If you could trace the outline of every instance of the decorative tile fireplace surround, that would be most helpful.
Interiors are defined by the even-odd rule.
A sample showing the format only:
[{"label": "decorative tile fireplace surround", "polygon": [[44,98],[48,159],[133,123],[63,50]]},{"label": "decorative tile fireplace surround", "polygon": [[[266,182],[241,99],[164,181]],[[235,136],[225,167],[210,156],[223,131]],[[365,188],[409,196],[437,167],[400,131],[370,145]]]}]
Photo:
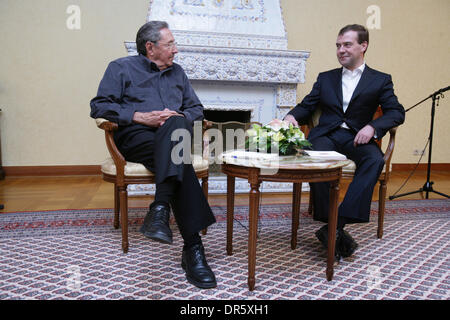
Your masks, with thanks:
[{"label": "decorative tile fireplace surround", "polygon": [[[306,62],[310,52],[287,50],[287,38],[279,0],[151,0],[146,21],[157,20],[167,21],[176,40],[178,52],[174,61],[183,67],[203,105],[206,110],[233,111],[250,111],[250,121],[266,123],[275,118],[282,118],[296,103],[297,84],[305,81]],[[222,176],[209,177],[209,193],[226,193],[226,178]],[[274,183],[263,182],[261,190],[267,192],[292,192],[292,184]],[[154,194],[154,185],[129,185],[129,194]],[[236,179],[236,192],[249,192],[249,186],[247,181]],[[125,46],[129,55],[137,55],[135,42],[126,41]]]}]

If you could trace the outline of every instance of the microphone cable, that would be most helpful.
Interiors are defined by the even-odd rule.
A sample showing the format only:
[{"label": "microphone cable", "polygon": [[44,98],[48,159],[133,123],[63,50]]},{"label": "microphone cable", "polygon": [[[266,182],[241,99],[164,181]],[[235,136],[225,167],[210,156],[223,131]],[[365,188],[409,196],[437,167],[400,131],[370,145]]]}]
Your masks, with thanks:
[{"label": "microphone cable", "polygon": [[404,187],[411,177],[415,172],[418,166],[419,165],[422,158],[425,153],[425,151],[430,141],[429,137],[425,146],[421,153],[421,155],[418,161],[413,170],[404,182],[399,188],[393,195],[389,196],[389,199],[392,200],[391,198],[395,197],[398,192]]}]

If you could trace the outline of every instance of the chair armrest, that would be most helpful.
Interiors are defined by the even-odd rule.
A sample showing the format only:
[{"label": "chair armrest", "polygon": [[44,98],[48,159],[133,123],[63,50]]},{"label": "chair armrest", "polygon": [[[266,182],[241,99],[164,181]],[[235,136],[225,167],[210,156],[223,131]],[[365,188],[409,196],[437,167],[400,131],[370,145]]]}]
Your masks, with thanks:
[{"label": "chair armrest", "polygon": [[395,145],[395,139],[396,131],[398,127],[394,127],[389,130],[389,136],[390,134],[388,145],[384,154],[384,158],[385,162],[390,162],[393,152]]},{"label": "chair armrest", "polygon": [[385,181],[387,182],[389,178],[390,172],[390,166],[391,160],[395,145],[395,138],[396,132],[398,127],[394,127],[389,130],[389,141],[383,158],[385,162]]},{"label": "chair armrest", "polygon": [[202,126],[203,134],[204,134],[206,130],[212,128],[213,124],[213,122],[205,119],[202,122]]},{"label": "chair armrest", "polygon": [[322,113],[320,109],[318,109],[309,117],[307,123],[303,125],[300,126],[300,128],[304,133],[306,138],[307,137],[308,137],[310,131],[318,124],[321,113]]},{"label": "chair armrest", "polygon": [[113,160],[116,167],[116,173],[119,185],[123,184],[124,178],[124,170],[126,164],[126,160],[118,149],[115,143],[113,136],[113,131],[115,131],[119,128],[117,124],[108,120],[100,118],[95,119],[97,127],[105,131],[105,139],[107,147],[111,157]]},{"label": "chair armrest", "polygon": [[202,123],[202,157],[204,160],[208,160],[209,163],[209,144],[210,138],[207,132],[207,130],[213,127],[214,123],[211,121],[204,119]]},{"label": "chair armrest", "polygon": [[118,125],[115,123],[103,118],[97,118],[95,120],[97,127],[106,131],[114,131],[118,129]]}]

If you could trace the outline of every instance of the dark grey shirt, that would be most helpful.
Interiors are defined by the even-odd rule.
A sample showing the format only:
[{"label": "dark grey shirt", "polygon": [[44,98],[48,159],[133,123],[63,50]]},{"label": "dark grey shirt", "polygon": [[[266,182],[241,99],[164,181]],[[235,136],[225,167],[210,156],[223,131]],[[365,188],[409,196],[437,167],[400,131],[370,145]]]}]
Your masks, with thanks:
[{"label": "dark grey shirt", "polygon": [[146,57],[141,55],[120,58],[110,63],[107,68],[99,86],[97,96],[91,100],[91,118],[103,118],[119,124],[119,126],[129,126],[132,122],[134,112],[148,112],[167,109],[173,110],[184,115],[191,122],[203,119],[203,106],[194,91],[182,67],[176,64],[162,71]]}]

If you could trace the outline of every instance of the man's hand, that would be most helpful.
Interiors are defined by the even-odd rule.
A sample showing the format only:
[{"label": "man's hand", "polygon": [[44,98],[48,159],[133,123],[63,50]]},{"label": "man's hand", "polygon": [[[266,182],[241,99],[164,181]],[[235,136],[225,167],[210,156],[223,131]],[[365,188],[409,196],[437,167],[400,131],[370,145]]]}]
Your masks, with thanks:
[{"label": "man's hand", "polygon": [[374,135],[375,134],[375,130],[372,126],[368,125],[367,125],[361,129],[356,135],[354,141],[354,146],[356,146],[362,144],[367,144]]},{"label": "man's hand", "polygon": [[160,117],[161,121],[159,126],[162,126],[168,118],[172,117],[173,116],[183,116],[184,118],[184,115],[176,112],[177,111],[170,110],[166,108],[162,111],[160,111]]},{"label": "man's hand", "polygon": [[286,115],[286,118],[285,116],[284,121],[289,122],[287,123],[292,123],[293,125],[297,127],[299,126],[298,123],[295,118],[291,115]]},{"label": "man's hand", "polygon": [[159,127],[163,125],[167,119],[173,116],[183,116],[183,115],[176,112],[177,111],[170,110],[166,108],[162,111],[142,112],[135,112],[133,117],[133,121],[137,123],[145,125],[151,127]]}]

